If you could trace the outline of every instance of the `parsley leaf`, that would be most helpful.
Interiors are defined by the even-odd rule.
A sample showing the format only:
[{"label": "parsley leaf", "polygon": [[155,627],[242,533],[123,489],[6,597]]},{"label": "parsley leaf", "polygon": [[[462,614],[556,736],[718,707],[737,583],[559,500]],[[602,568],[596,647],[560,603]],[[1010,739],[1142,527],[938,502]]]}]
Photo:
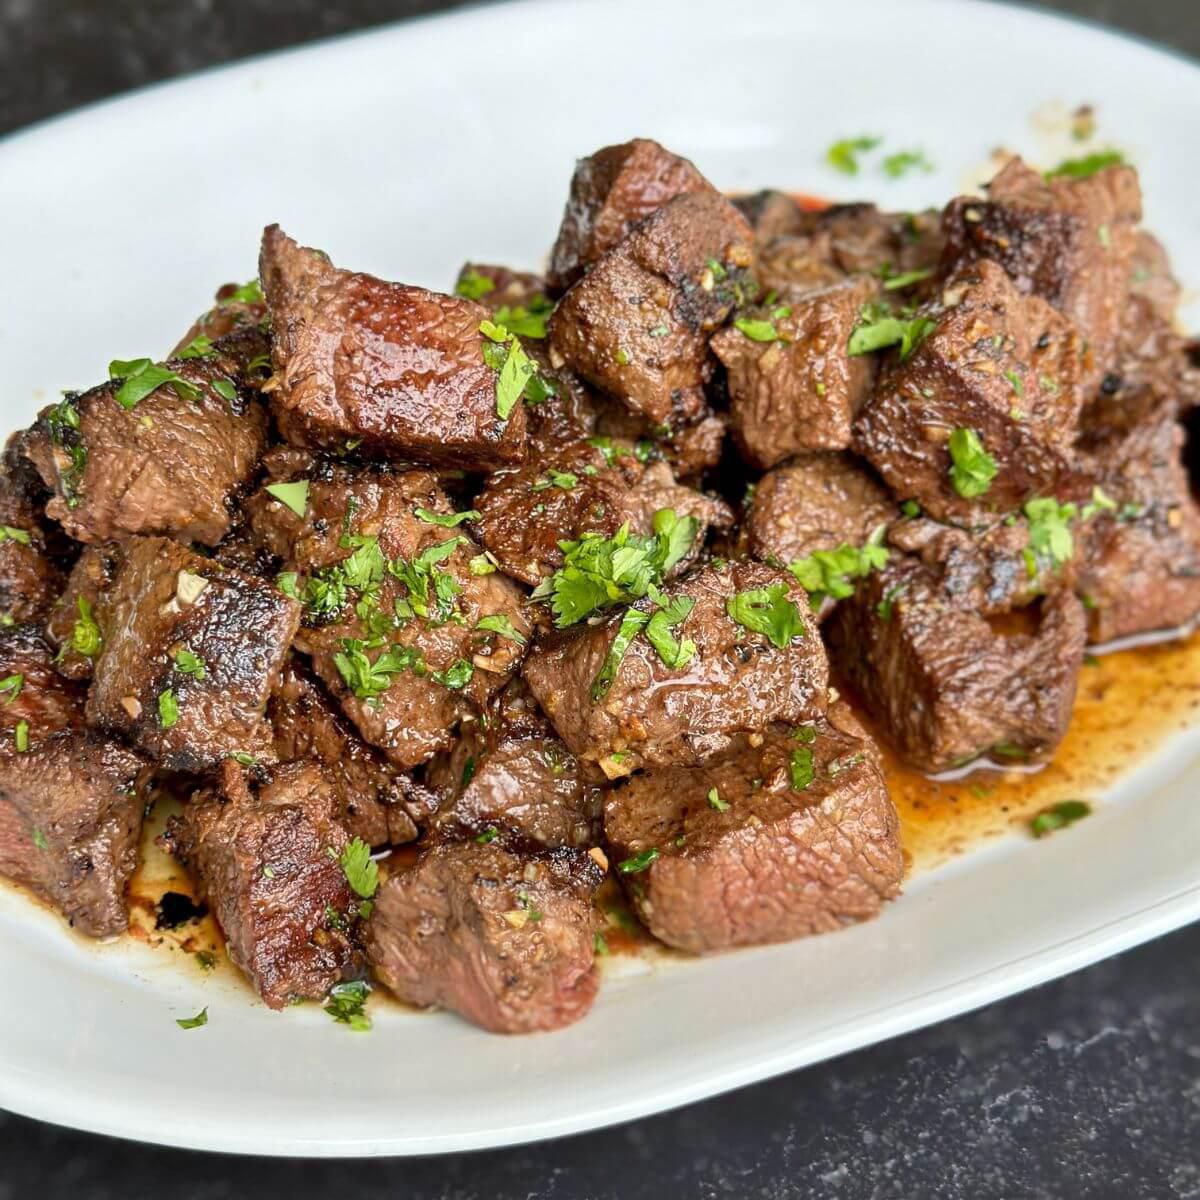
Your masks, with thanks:
[{"label": "parsley leaf", "polygon": [[855,587],[851,580],[865,578],[873,570],[883,569],[889,559],[889,551],[882,543],[887,527],[881,523],[872,533],[867,542],[860,549],[844,542],[834,550],[819,550],[789,564],[788,569],[808,592],[813,609],[820,609],[826,597],[838,600],[854,595]]},{"label": "parsley leaf", "polygon": [[576,473],[559,471],[553,468],[549,468],[546,473],[546,478],[532,485],[531,490],[535,492],[546,490],[552,487],[556,487],[562,490],[572,490],[578,482]]},{"label": "parsley leaf", "polygon": [[470,560],[468,566],[472,576],[481,577],[495,572],[497,569],[495,565],[488,557],[486,552],[473,556]]},{"label": "parsley leaf", "polygon": [[1090,176],[1109,166],[1122,164],[1126,161],[1122,152],[1113,150],[1093,153],[1083,157],[1065,160],[1044,174],[1047,180],[1058,178],[1083,179]]},{"label": "parsley leaf", "polygon": [[460,658],[453,663],[446,670],[432,673],[431,678],[448,688],[455,690],[460,690],[468,685],[473,677],[474,668],[471,662]]},{"label": "parsley leaf", "polygon": [[1044,498],[1033,498],[1025,503],[1023,510],[1029,524],[1029,549],[1035,557],[1032,562],[1027,555],[1027,568],[1032,579],[1038,574],[1037,557],[1048,559],[1056,568],[1069,561],[1074,556],[1074,544],[1070,523],[1079,511],[1074,503],[1060,504],[1054,497]]},{"label": "parsley leaf", "polygon": [[802,791],[807,789],[813,781],[815,773],[813,751],[810,745],[801,745],[793,750],[789,762],[789,778],[791,790]]},{"label": "parsley leaf", "polygon": [[24,685],[24,676],[21,672],[7,676],[0,681],[0,694],[7,693],[4,700],[4,704],[11,704],[19,697]]},{"label": "parsley leaf", "polygon": [[623,616],[605,659],[590,688],[590,697],[593,703],[597,702],[605,696],[610,689],[625,655],[633,641],[650,620],[650,614],[630,607]]},{"label": "parsley leaf", "polygon": [[206,1005],[198,1014],[191,1018],[177,1019],[176,1024],[182,1029],[188,1030],[205,1026],[208,1021],[208,1009]]},{"label": "parsley leaf", "polygon": [[960,428],[953,431],[949,439],[948,447],[952,462],[950,470],[951,481],[957,493],[965,499],[972,499],[986,494],[997,473],[996,461],[986,451],[978,435],[972,429]]},{"label": "parsley leaf", "polygon": [[289,482],[270,484],[265,487],[265,491],[287,507],[300,519],[304,519],[307,510],[309,490],[309,480],[298,480]]},{"label": "parsley leaf", "polygon": [[738,624],[754,632],[765,635],[775,648],[785,648],[794,637],[805,635],[804,624],[796,605],[788,597],[787,584],[779,582],[764,588],[752,589],[735,594],[726,600],[727,614]]},{"label": "parsley leaf", "polygon": [[372,661],[367,656],[364,643],[360,639],[344,638],[342,642],[342,649],[333,655],[334,663],[345,684],[358,699],[370,700],[386,692],[391,685],[393,676],[410,669],[419,676],[428,673],[423,654],[418,648],[394,645]]},{"label": "parsley leaf", "polygon": [[370,845],[356,836],[343,849],[338,860],[341,867],[352,890],[362,899],[371,899],[375,895],[379,885],[379,873],[378,864],[372,859]]},{"label": "parsley leaf", "polygon": [[503,614],[491,614],[481,618],[476,625],[476,629],[496,633],[520,645],[526,644],[527,638],[517,630],[508,616]]},{"label": "parsley leaf", "polygon": [[441,527],[450,528],[456,527],[466,521],[480,519],[481,513],[475,510],[471,510],[449,514],[440,514],[423,507],[416,507],[413,512],[423,522]]},{"label": "parsley leaf", "polygon": [[10,540],[27,546],[31,544],[31,539],[30,535],[27,531],[13,526],[4,525],[0,527],[0,543]]},{"label": "parsley leaf", "polygon": [[29,750],[29,724],[27,720],[21,719],[17,723],[14,729],[14,746],[16,751],[23,754]]},{"label": "parsley leaf", "polygon": [[192,677],[198,681],[202,681],[207,675],[206,666],[203,659],[184,646],[174,654],[174,661],[176,669],[181,673]]},{"label": "parsley leaf", "polygon": [[673,632],[673,627],[682,624],[694,609],[695,601],[692,597],[678,596],[651,615],[645,630],[647,639],[658,653],[661,660],[671,669],[681,669],[689,663],[696,653],[696,644],[690,639],[677,640]]},{"label": "parsley leaf", "polygon": [[132,410],[143,399],[161,387],[169,384],[181,400],[194,401],[199,400],[200,390],[197,386],[166,367],[155,364],[148,357],[134,360],[112,360],[109,365],[110,380],[122,379],[122,384],[113,396],[116,402],[127,411]]},{"label": "parsley leaf", "polygon": [[547,336],[547,320],[554,310],[554,303],[543,295],[539,294],[531,298],[528,305],[504,306],[497,308],[494,315],[496,323],[508,329],[510,333],[539,340]]},{"label": "parsley leaf", "polygon": [[507,420],[524,393],[525,387],[537,373],[537,367],[525,352],[516,336],[502,326],[485,319],[478,328],[487,340],[484,347],[484,359],[492,369],[497,371],[496,392],[496,413],[503,420]]},{"label": "parsley leaf", "polygon": [[207,357],[215,353],[212,341],[207,335],[201,333],[194,338],[181,350],[174,357],[186,360]]},{"label": "parsley leaf", "polygon": [[857,175],[859,171],[858,153],[869,151],[877,147],[881,141],[880,137],[862,136],[854,138],[842,139],[836,142],[826,151],[825,160],[830,166],[847,175]]},{"label": "parsley leaf", "polygon": [[371,1030],[371,1022],[365,1011],[366,1002],[370,994],[370,987],[365,981],[356,980],[337,983],[331,988],[323,1008],[335,1022],[348,1025],[353,1032],[365,1032]]},{"label": "parsley leaf", "polygon": [[718,787],[713,787],[707,794],[707,799],[710,807],[719,812],[723,812],[728,811],[730,805],[720,798]]},{"label": "parsley leaf", "polygon": [[1066,800],[1044,810],[1036,815],[1030,822],[1031,831],[1035,837],[1042,837],[1054,831],[1067,826],[1089,815],[1092,811],[1090,805],[1083,801],[1075,800]]},{"label": "parsley leaf", "polygon": [[178,721],[179,712],[177,699],[173,690],[168,687],[160,693],[158,699],[159,723],[164,730],[172,728]]},{"label": "parsley leaf", "polygon": [[462,272],[455,286],[455,294],[474,300],[478,300],[495,290],[496,285],[493,279],[473,270]]},{"label": "parsley leaf", "polygon": [[922,150],[903,150],[885,157],[882,164],[883,170],[889,177],[896,178],[902,177],[910,171],[917,169],[930,173],[934,168]]},{"label": "parsley leaf", "polygon": [[624,874],[634,874],[642,872],[652,865],[660,856],[659,850],[653,847],[622,861],[617,866],[618,871]]},{"label": "parsley leaf", "polygon": [[98,624],[94,617],[91,602],[81,594],[77,599],[77,607],[80,615],[74,622],[69,647],[75,652],[85,657],[94,657],[98,652],[102,643],[102,635]]},{"label": "parsley leaf", "polygon": [[891,274],[889,269],[885,269],[882,286],[885,291],[902,290],[907,288],[932,276],[934,272],[932,268],[922,268],[896,274]]},{"label": "parsley leaf", "polygon": [[847,346],[847,354],[852,357],[862,355],[898,345],[900,349],[900,361],[906,362],[936,326],[936,321],[929,317],[920,315],[906,318],[895,315],[882,305],[874,304],[864,307],[858,324],[851,333]]},{"label": "parsley leaf", "polygon": [[757,342],[773,342],[781,339],[774,323],[770,320],[743,318],[738,318],[733,323],[734,327],[750,339]]}]

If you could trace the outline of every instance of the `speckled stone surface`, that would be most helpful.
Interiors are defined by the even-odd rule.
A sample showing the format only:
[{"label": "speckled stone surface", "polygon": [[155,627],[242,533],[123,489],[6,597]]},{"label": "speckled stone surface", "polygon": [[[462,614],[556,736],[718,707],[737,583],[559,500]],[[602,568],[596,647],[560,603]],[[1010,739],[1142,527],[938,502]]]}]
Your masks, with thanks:
[{"label": "speckled stone surface", "polygon": [[[148,1148],[67,1131],[0,1113],[0,1200],[258,1200],[342,1196],[363,1200],[635,1200],[828,1197],[849,1200],[1200,1200],[1200,930],[1199,925],[1022,996],[916,1034],[673,1113],[557,1143],[473,1155],[357,1164],[239,1159]],[[107,0],[0,0],[0,132],[124,89],[236,57],[452,5],[436,0]],[[1200,57],[1196,0],[1062,0],[1050,6],[1126,28]]]}]

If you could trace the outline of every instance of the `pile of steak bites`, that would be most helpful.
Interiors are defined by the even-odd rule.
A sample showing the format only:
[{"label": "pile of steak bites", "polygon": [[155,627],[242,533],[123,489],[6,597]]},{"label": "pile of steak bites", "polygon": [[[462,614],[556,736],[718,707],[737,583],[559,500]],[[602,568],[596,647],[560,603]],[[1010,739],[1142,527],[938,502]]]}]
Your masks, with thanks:
[{"label": "pile of steak bites", "polygon": [[597,891],[611,873],[643,925],[665,944],[698,954],[806,936],[873,916],[900,888],[904,859],[878,750],[838,687],[904,761],[921,770],[1045,760],[1065,733],[1086,645],[1187,623],[1200,611],[1200,522],[1181,455],[1184,416],[1200,396],[1195,352],[1171,327],[1178,292],[1160,245],[1141,229],[1138,177],[1124,164],[1041,174],[1013,159],[980,198],[955,198],[942,213],[886,214],[868,203],[809,211],[779,191],[727,199],[687,160],[640,139],[580,161],[545,276],[469,263],[448,295],[347,270],[269,226],[255,283],[225,288],[164,361],[113,362],[107,382],[54,403],[7,443],[0,486],[0,871],[50,900],[85,935],[121,934],[149,789],[167,784],[187,798],[162,840],[192,871],[237,964],[272,1008],[376,979],[408,1002],[446,1007],[493,1031],[558,1028],[590,1009],[606,944]]}]

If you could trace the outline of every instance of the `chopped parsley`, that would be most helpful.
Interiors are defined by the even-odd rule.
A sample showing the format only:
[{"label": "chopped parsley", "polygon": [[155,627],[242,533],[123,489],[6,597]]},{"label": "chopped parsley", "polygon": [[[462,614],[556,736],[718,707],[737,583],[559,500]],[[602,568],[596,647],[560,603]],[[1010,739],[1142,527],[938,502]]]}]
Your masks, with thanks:
[{"label": "chopped parsley", "polygon": [[31,834],[31,838],[36,848],[43,851],[48,850],[49,844],[44,832],[39,828],[34,828]]},{"label": "chopped parsley", "polygon": [[259,280],[253,279],[234,290],[232,293],[218,302],[220,304],[240,303],[249,305],[265,303]]},{"label": "chopped parsley", "polygon": [[733,323],[734,327],[751,340],[765,343],[780,340],[780,336],[773,321],[762,319],[738,318]]},{"label": "chopped parsley", "polygon": [[171,688],[166,688],[159,694],[158,701],[159,723],[164,730],[172,728],[177,722],[179,714],[178,702],[174,692]]},{"label": "chopped parsley", "polygon": [[1016,396],[1023,397],[1024,393],[1024,384],[1019,374],[1015,371],[1010,369],[1005,371],[1005,377]]},{"label": "chopped parsley", "polygon": [[201,333],[194,338],[174,356],[180,359],[185,360],[208,357],[216,352],[211,339],[206,335]]},{"label": "chopped parsley", "polygon": [[21,672],[7,676],[0,681],[0,694],[5,694],[4,704],[12,704],[20,695],[24,685],[24,676]]},{"label": "chopped parsley", "polygon": [[99,626],[94,617],[92,605],[86,597],[80,595],[77,599],[78,617],[74,623],[69,644],[71,650],[85,657],[94,657],[98,652],[102,643],[102,636]]},{"label": "chopped parsley", "polygon": [[29,546],[31,542],[30,534],[26,530],[6,525],[0,526],[0,543],[10,540],[24,545]]},{"label": "chopped parsley", "polygon": [[469,684],[474,675],[474,667],[469,661],[460,658],[443,671],[430,673],[430,677],[444,686],[453,690],[461,690]]},{"label": "chopped parsley", "polygon": [[932,268],[922,268],[896,274],[892,274],[886,270],[883,276],[883,289],[888,291],[905,289],[932,276],[934,272]]},{"label": "chopped parsley", "polygon": [[617,869],[623,874],[637,874],[649,868],[660,856],[659,850],[652,847],[619,863]]},{"label": "chopped parsley", "polygon": [[707,800],[710,807],[719,812],[723,812],[728,811],[730,805],[720,797],[718,787],[713,787],[707,794]]},{"label": "chopped parsley", "polygon": [[[795,791],[804,791],[812,784],[815,775],[814,754],[810,744],[801,744],[792,751],[789,762],[789,780],[791,789]],[[812,733],[811,729],[804,732]]]},{"label": "chopped parsley", "polygon": [[252,755],[246,752],[240,751],[231,752],[228,756],[244,767],[251,768],[257,766],[257,759]]},{"label": "chopped parsley", "polygon": [[353,1032],[365,1032],[371,1030],[371,1022],[365,1011],[366,1002],[370,994],[370,987],[365,981],[355,980],[338,983],[331,988],[323,1007],[326,1012],[335,1022],[348,1025]]},{"label": "chopped parsley", "polygon": [[1060,504],[1054,497],[1044,498],[1034,498],[1026,502],[1023,509],[1029,525],[1029,545],[1026,557],[1027,568],[1030,578],[1035,578],[1038,572],[1038,559],[1045,559],[1057,567],[1069,561],[1074,555],[1074,542],[1069,523],[1077,516],[1078,508],[1074,503]]},{"label": "chopped parsley", "polygon": [[121,385],[115,393],[114,398],[121,407],[128,411],[134,409],[144,398],[164,385],[170,385],[180,399],[187,401],[199,400],[200,388],[167,367],[155,364],[148,357],[132,360],[112,360],[109,365],[110,380],[122,380]]},{"label": "chopped parsley", "polygon": [[861,136],[854,138],[842,139],[832,144],[825,153],[825,162],[845,175],[857,175],[859,171],[858,154],[874,150],[881,142],[880,137]]},{"label": "chopped parsley", "polygon": [[359,639],[343,638],[342,649],[334,654],[333,660],[343,681],[356,697],[370,702],[388,690],[394,676],[410,669],[419,676],[429,673],[423,655],[418,648],[394,645],[382,653],[373,662],[367,655],[364,642]]},{"label": "chopped parsley", "polygon": [[951,481],[958,495],[966,499],[974,499],[987,493],[997,473],[996,462],[986,450],[979,436],[972,429],[960,428],[953,431],[949,439],[948,447],[952,463],[950,470]]},{"label": "chopped parsley", "polygon": [[422,522],[446,528],[453,528],[469,520],[478,520],[481,515],[477,510],[471,510],[449,514],[441,514],[420,506],[413,509],[415,514]]},{"label": "chopped parsley", "polygon": [[288,508],[300,519],[304,519],[307,511],[309,492],[309,480],[297,480],[289,482],[270,484],[265,487],[265,491]]},{"label": "chopped parsley", "polygon": [[476,629],[495,633],[508,639],[520,645],[525,645],[527,640],[525,636],[518,631],[508,616],[504,614],[491,614],[481,618],[476,625]]},{"label": "chopped parsley", "polygon": [[79,503],[79,488],[88,460],[88,452],[81,436],[81,418],[77,407],[78,393],[64,393],[63,399],[48,412],[46,420],[48,432],[53,445],[63,450],[70,464],[66,469],[59,471],[59,485],[68,508],[75,509]]},{"label": "chopped parsley", "polygon": [[498,836],[498,829],[494,826],[490,826],[474,838],[477,844],[486,845],[496,840]]},{"label": "chopped parsley", "polygon": [[210,384],[213,391],[228,403],[233,403],[237,398],[237,391],[236,387],[230,380],[222,378],[218,378]]},{"label": "chopped parsley", "polygon": [[1090,805],[1083,801],[1075,800],[1065,800],[1042,811],[1030,820],[1030,829],[1034,836],[1039,838],[1075,822],[1089,815],[1092,811]]},{"label": "chopped parsley", "polygon": [[188,648],[184,647],[177,651],[174,657],[175,668],[182,674],[189,676],[199,681],[204,680],[207,674],[206,665],[203,659]]},{"label": "chopped parsley", "polygon": [[192,1017],[176,1020],[176,1024],[182,1029],[188,1030],[205,1026],[208,1022],[208,1009],[206,1005],[199,1013]]},{"label": "chopped parsley", "polygon": [[501,420],[507,420],[532,379],[537,376],[537,367],[525,352],[515,334],[511,333],[503,326],[486,319],[480,323],[479,330],[484,336],[483,357],[488,366],[497,372],[496,389],[496,412]]},{"label": "chopped parsley", "polygon": [[378,864],[372,859],[370,846],[363,840],[357,837],[348,842],[341,852],[338,861],[352,890],[364,900],[371,900],[379,889],[379,873]]},{"label": "chopped parsley", "polygon": [[886,623],[891,621],[893,614],[895,601],[901,597],[907,590],[908,584],[901,583],[890,588],[876,606],[876,614]]},{"label": "chopped parsley", "polygon": [[747,629],[765,636],[775,648],[785,648],[795,636],[804,636],[805,627],[796,604],[788,598],[787,584],[779,582],[764,588],[750,589],[728,597],[725,610],[733,621]]},{"label": "chopped parsley", "polygon": [[20,753],[24,753],[28,751],[29,747],[29,724],[27,720],[21,719],[16,724],[14,731],[14,742],[15,750]]},{"label": "chopped parsley", "polygon": [[866,543],[860,549],[844,542],[834,550],[819,550],[789,564],[788,568],[809,594],[812,607],[819,610],[827,597],[838,600],[854,595],[855,584],[850,581],[866,577],[873,570],[881,570],[889,561],[889,551],[882,543],[887,527],[881,524],[874,530]]},{"label": "chopped parsley", "polygon": [[593,703],[597,702],[608,693],[629,647],[637,636],[650,620],[650,614],[630,607],[623,616],[605,659],[590,688],[590,697]]},{"label": "chopped parsley", "polygon": [[564,490],[572,490],[578,482],[578,476],[572,472],[559,471],[553,468],[549,468],[546,473],[546,478],[539,481],[532,485],[532,491],[537,492],[554,487]]},{"label": "chopped parsley", "polygon": [[881,304],[869,304],[863,308],[859,323],[851,333],[847,346],[847,353],[851,358],[899,345],[901,362],[906,362],[937,325],[932,318],[920,315],[909,317],[898,316]]},{"label": "chopped parsley", "polygon": [[495,572],[497,568],[488,556],[486,552],[473,556],[469,561],[469,569],[472,576],[481,577]]},{"label": "chopped parsley", "polygon": [[495,290],[496,285],[493,279],[473,270],[462,272],[455,286],[455,294],[474,300],[479,300]]},{"label": "chopped parsley", "polygon": [[1045,179],[1050,180],[1057,178],[1080,179],[1089,177],[1110,166],[1123,164],[1126,160],[1124,155],[1119,151],[1111,150],[1097,152],[1078,158],[1064,160],[1055,167],[1045,173]]},{"label": "chopped parsley", "polygon": [[696,602],[692,597],[679,596],[667,602],[651,615],[646,627],[646,637],[666,665],[673,669],[681,669],[689,663],[696,653],[696,644],[690,639],[677,639],[673,631],[674,627],[683,624],[692,611]]},{"label": "chopped parsley", "polygon": [[906,499],[900,506],[901,512],[904,516],[911,519],[919,517],[922,512],[920,504],[913,499]]},{"label": "chopped parsley", "polygon": [[694,517],[677,515],[673,509],[660,509],[654,515],[652,537],[631,534],[626,522],[611,539],[595,532],[585,532],[579,540],[559,543],[564,555],[564,565],[535,589],[532,598],[548,601],[560,628],[575,624],[602,610],[645,597],[690,550],[700,529],[699,523]]},{"label": "chopped parsley", "polygon": [[554,303],[545,296],[538,294],[531,298],[528,305],[504,306],[497,308],[494,315],[496,323],[505,327],[513,334],[538,340],[543,339],[547,336],[547,320],[554,310]]},{"label": "chopped parsley", "polygon": [[882,163],[883,170],[889,177],[900,178],[913,170],[920,170],[926,172],[932,172],[934,167],[923,152],[919,150],[902,150],[885,157]]}]

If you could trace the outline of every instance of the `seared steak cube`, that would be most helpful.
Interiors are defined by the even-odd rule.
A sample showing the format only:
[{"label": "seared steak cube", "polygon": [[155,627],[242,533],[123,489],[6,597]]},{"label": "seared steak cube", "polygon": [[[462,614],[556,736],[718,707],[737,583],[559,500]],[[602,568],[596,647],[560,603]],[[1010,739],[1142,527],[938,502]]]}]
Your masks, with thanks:
[{"label": "seared steak cube", "polygon": [[986,259],[999,263],[1022,293],[1040,296],[1072,321],[1088,344],[1084,377],[1096,383],[1108,368],[1115,348],[1132,271],[1137,225],[1141,217],[1141,198],[1136,171],[1126,166],[1111,166],[1084,178],[1055,178],[1048,181],[1015,158],[990,182],[986,201],[966,196],[950,203],[944,215],[945,262],[951,270]]},{"label": "seared steak cube", "polygon": [[102,646],[101,616],[106,596],[120,561],[120,548],[112,542],[85,547],[73,567],[65,588],[52,607],[46,620],[45,637],[57,649],[56,666],[60,673],[71,679],[89,679],[93,672],[94,662]]},{"label": "seared steak cube", "polygon": [[265,718],[266,704],[299,621],[300,606],[263,579],[252,577],[195,554],[168,539],[146,538],[129,542],[105,604],[102,651],[96,663],[87,706],[88,724],[123,735],[168,769],[198,772],[212,769],[230,754],[270,755],[271,729]]},{"label": "seared steak cube", "polygon": [[489,708],[487,723],[477,720],[467,723],[453,750],[432,760],[427,771],[428,782],[446,798],[443,820],[479,835],[492,827],[512,831],[547,848],[594,845],[598,841],[603,775],[579,762],[556,734],[523,683],[514,680]]},{"label": "seared steak cube", "polygon": [[625,237],[635,225],[676,196],[696,192],[715,192],[712,186],[689,160],[679,157],[650,139],[635,139],[627,143],[606,147],[577,163],[559,233],[551,255],[548,279],[555,291],[564,291]]},{"label": "seared steak cube", "polygon": [[945,597],[934,574],[915,560],[895,560],[883,571],[861,582],[854,596],[839,605],[827,626],[831,650],[876,724],[906,762],[926,772],[946,770],[989,752],[999,761],[1024,761],[1050,755],[1069,724],[1087,631],[1083,605],[1066,591],[1042,601],[1035,633],[998,633],[980,614],[958,607]]},{"label": "seared steak cube", "polygon": [[501,351],[479,328],[491,315],[486,308],[460,296],[448,296],[333,267],[326,255],[300,246],[273,225],[264,234],[259,268],[274,328],[272,406],[282,433],[294,445],[337,452],[351,446],[370,458],[411,460],[484,471],[521,461],[525,447],[525,412],[519,397],[510,412],[500,412],[499,374],[484,357]]},{"label": "seared steak cube", "polygon": [[357,949],[347,931],[357,920],[360,903],[339,860],[349,839],[333,816],[333,790],[320,768],[314,763],[293,763],[275,768],[261,780],[230,760],[223,765],[217,786],[201,790],[168,827],[168,840],[175,852],[191,866],[225,937],[230,958],[244,972],[269,1007],[279,1009],[296,1000],[318,999],[359,964]]},{"label": "seared steak cube", "polygon": [[569,445],[515,471],[495,475],[476,501],[477,525],[483,545],[504,572],[533,586],[563,564],[560,541],[577,539],[587,530],[611,536],[627,522],[632,534],[652,535],[655,512],[670,507],[680,516],[694,516],[702,525],[695,544],[702,545],[705,525],[723,527],[732,524],[732,514],[725,504],[676,483],[666,462],[644,463],[631,443],[599,437]]},{"label": "seared steak cube", "polygon": [[762,309],[759,316],[723,330],[712,339],[712,350],[727,368],[733,435],[744,457],[754,466],[768,468],[800,451],[845,449],[850,443],[852,423],[872,385],[875,365],[870,356],[848,356],[848,343],[864,305],[877,293],[877,282],[865,277],[815,292],[780,307]]},{"label": "seared steak cube", "polygon": [[[231,527],[231,499],[253,474],[266,443],[267,414],[243,381],[248,342],[235,336],[205,357],[170,360],[163,369],[175,377],[139,399],[138,383],[158,366],[134,377],[114,379],[79,395],[71,393],[41,412],[26,452],[53,493],[46,510],[73,538],[86,543],[120,540],[133,535],[164,535],[214,546]],[[260,338],[251,337],[250,343],[266,346]]]},{"label": "seared steak cube", "polygon": [[[897,496],[916,499],[931,516],[963,523],[986,521],[988,512],[1009,512],[1034,495],[1049,496],[1074,467],[1073,450],[1081,398],[1078,382],[1080,342],[1073,328],[1039,296],[1022,296],[999,267],[984,259],[944,285],[939,300],[924,310],[936,324],[907,360],[889,362],[855,426],[855,449],[871,461]],[[969,436],[979,442],[970,465],[955,461],[956,438]],[[959,468],[979,463],[979,450],[991,458],[989,474],[964,481]]]},{"label": "seared steak cube", "polygon": [[[570,750],[579,758],[599,765],[611,779],[646,766],[696,765],[727,749],[737,733],[760,731],[773,721],[798,721],[824,711],[829,669],[804,590],[791,575],[759,563],[739,562],[695,571],[670,588],[670,599],[694,602],[692,608],[675,628],[675,637],[694,642],[695,652],[678,668],[669,666],[643,632],[629,640],[629,619],[619,612],[600,623],[559,633],[538,643],[522,669],[532,692]],[[651,607],[641,600],[638,611]]]},{"label": "seared steak cube", "polygon": [[274,752],[281,762],[312,760],[322,766],[334,799],[336,818],[352,837],[358,837],[373,847],[411,842],[418,836],[418,829],[433,813],[420,805],[421,796],[415,785],[377,750],[365,744],[324,690],[296,661],[288,661],[268,707],[274,733]]},{"label": "seared steak cube", "polygon": [[636,912],[655,936],[675,948],[698,954],[787,940],[832,930],[877,915],[883,902],[897,895],[904,870],[898,821],[873,745],[842,704],[834,706],[828,717],[795,727],[775,726],[754,742],[740,737],[727,758],[703,766],[661,768],[636,776],[610,793],[605,805],[605,829],[614,864]]},{"label": "seared steak cube", "polygon": [[1114,434],[1089,445],[1104,491],[1116,507],[1099,514],[1084,532],[1077,587],[1088,608],[1091,641],[1101,643],[1143,632],[1185,625],[1200,614],[1200,515],[1181,457],[1183,430],[1170,419],[1139,425],[1126,434]]},{"label": "seared steak cube", "polygon": [[295,642],[361,734],[401,768],[412,768],[452,742],[454,726],[507,681],[523,654],[531,630],[517,585],[495,569],[477,545],[462,532],[462,523],[431,472],[356,471],[327,464],[309,464],[287,451],[269,457],[271,476],[305,486],[303,518],[265,488],[246,504],[255,536],[286,561],[279,583],[304,599],[306,618]]},{"label": "seared steak cube", "polygon": [[704,386],[712,372],[706,338],[728,317],[741,291],[740,276],[750,262],[750,230],[734,206],[713,192],[680,196],[658,209],[597,263],[561,300],[550,322],[551,352],[586,379],[619,399],[652,422],[673,426],[690,423],[705,411]]},{"label": "seared steak cube", "polygon": [[882,525],[889,525],[898,515],[894,501],[869,471],[848,455],[840,454],[806,454],[769,471],[755,486],[744,517],[746,549],[754,558],[775,560],[787,564],[821,550],[832,550],[844,544],[859,547],[868,541]]},{"label": "seared steak cube", "polygon": [[465,841],[441,841],[427,848],[413,869],[394,874],[382,885],[366,929],[366,953],[377,977],[399,997],[412,1004],[442,1006],[493,1032],[520,1033],[559,1029],[583,1017],[591,1007],[599,984],[593,968],[595,927],[593,896],[604,875],[592,856],[569,849],[535,853],[504,849],[502,842]]},{"label": "seared steak cube", "polygon": [[82,728],[83,693],[53,670],[50,649],[29,625],[0,629],[0,683],[7,701],[0,705],[0,874],[24,884],[58,908],[77,930],[92,937],[111,937],[125,931],[128,921],[125,893],[128,881],[136,866],[144,802],[141,792],[145,769],[144,760],[121,744]]}]

